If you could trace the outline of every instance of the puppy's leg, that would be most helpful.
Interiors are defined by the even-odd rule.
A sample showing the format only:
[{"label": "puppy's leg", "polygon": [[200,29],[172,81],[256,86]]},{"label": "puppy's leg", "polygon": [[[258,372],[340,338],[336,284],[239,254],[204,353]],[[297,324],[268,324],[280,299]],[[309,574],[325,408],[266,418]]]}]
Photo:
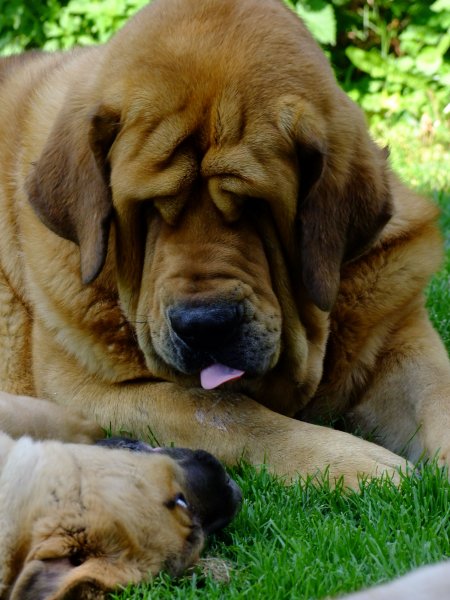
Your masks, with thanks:
[{"label": "puppy's leg", "polygon": [[401,452],[414,462],[422,456],[432,457],[438,452],[438,457],[443,464],[450,464],[450,362],[442,342],[430,323],[425,311],[421,309],[416,311],[403,321],[397,333],[391,337],[390,346],[384,354],[377,369],[378,375],[361,403],[352,411],[352,416],[357,425],[367,434],[374,434],[383,445],[395,452]]},{"label": "puppy's leg", "polygon": [[27,435],[35,439],[58,439],[66,442],[81,443],[91,443],[105,435],[100,426],[77,411],[66,408],[49,401],[25,396],[19,396],[0,391],[0,430],[15,438]]}]

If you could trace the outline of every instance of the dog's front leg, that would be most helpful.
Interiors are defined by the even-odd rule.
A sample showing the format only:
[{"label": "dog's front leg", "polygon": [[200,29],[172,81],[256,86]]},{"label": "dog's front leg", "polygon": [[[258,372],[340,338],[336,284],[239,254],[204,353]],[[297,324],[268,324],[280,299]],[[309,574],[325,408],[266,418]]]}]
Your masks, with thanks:
[{"label": "dog's front leg", "polygon": [[288,418],[264,407],[248,397],[223,390],[206,391],[199,388],[188,389],[170,382],[144,381],[113,383],[104,381],[97,376],[87,374],[75,359],[55,351],[52,358],[52,376],[41,382],[40,394],[64,406],[80,409],[103,426],[164,445],[171,444],[193,448],[202,448],[209,451],[228,464],[234,464],[242,458],[255,465],[266,463],[273,472],[288,477],[315,475],[328,468],[331,480],[344,476],[346,484],[353,487],[358,486],[358,475],[380,475],[385,472],[392,474],[397,466],[405,464],[401,458],[383,448],[345,433]]},{"label": "dog's front leg", "polygon": [[59,406],[52,402],[32,397],[15,395],[0,391],[0,431],[16,439],[26,435],[38,440],[49,439],[55,439],[67,442],[78,443],[91,443],[104,436],[103,430],[96,422],[85,417],[81,412],[68,407]]}]

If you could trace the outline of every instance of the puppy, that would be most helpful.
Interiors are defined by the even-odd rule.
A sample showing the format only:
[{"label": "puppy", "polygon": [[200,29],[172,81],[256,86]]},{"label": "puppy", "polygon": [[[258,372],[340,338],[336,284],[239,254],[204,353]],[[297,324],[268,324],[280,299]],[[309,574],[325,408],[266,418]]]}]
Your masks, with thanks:
[{"label": "puppy", "polygon": [[173,458],[184,470],[188,481],[187,498],[190,506],[195,508],[195,514],[199,519],[204,533],[209,534],[221,529],[227,525],[233,518],[242,499],[242,495],[239,487],[228,475],[218,460],[208,452],[201,450],[192,450],[185,448],[154,448],[141,441],[118,437],[99,440],[96,445],[113,448],[125,448],[133,451],[151,453],[159,453]]},{"label": "puppy", "polygon": [[239,488],[226,474],[219,462],[206,452],[180,449],[159,449],[155,453],[148,446],[128,441],[113,440],[101,443],[106,447],[66,444],[56,441],[34,441],[27,436],[15,441],[5,433],[0,434],[0,600],[84,600],[105,598],[109,591],[119,586],[147,580],[164,568],[176,576],[197,560],[207,534],[226,525],[236,513],[241,500]]}]

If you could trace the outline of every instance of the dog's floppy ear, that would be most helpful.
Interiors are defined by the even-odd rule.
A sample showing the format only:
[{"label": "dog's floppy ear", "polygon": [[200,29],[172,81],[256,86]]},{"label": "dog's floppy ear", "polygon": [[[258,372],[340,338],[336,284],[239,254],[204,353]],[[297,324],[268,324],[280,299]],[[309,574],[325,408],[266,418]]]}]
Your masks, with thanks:
[{"label": "dog's floppy ear", "polygon": [[58,117],[44,147],[43,152],[33,167],[26,184],[29,200],[35,211],[44,224],[58,235],[79,245],[81,273],[83,283],[89,283],[95,279],[101,271],[106,257],[112,206],[109,184],[109,169],[106,157],[117,133],[119,125],[119,117],[112,111],[104,107],[98,108],[93,114],[73,107],[67,107]]},{"label": "dog's floppy ear", "polygon": [[295,119],[291,127],[297,146],[299,181],[298,219],[300,226],[300,259],[304,286],[316,306],[325,311],[331,310],[336,299],[340,282],[340,272],[342,263],[356,258],[369,248],[391,216],[392,204],[386,173],[386,158],[384,152],[369,139],[361,113],[349,100],[343,98],[343,104],[337,108],[335,117],[322,118],[312,106],[303,101],[296,105]]},{"label": "dog's floppy ear", "polygon": [[125,585],[128,580],[133,580],[134,573],[119,573],[121,567],[117,566],[117,573],[114,573],[115,568],[111,566],[111,573],[99,566],[88,562],[78,566],[69,557],[63,557],[46,560],[32,560],[26,563],[11,592],[10,600],[100,600],[108,598],[108,593],[121,583]]}]

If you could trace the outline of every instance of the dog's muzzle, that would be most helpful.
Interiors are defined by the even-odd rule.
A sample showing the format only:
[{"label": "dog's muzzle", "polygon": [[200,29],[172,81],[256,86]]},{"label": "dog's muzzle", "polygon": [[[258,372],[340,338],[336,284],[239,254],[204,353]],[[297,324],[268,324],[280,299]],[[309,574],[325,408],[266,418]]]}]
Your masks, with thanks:
[{"label": "dog's muzzle", "polygon": [[200,374],[202,386],[208,389],[244,375],[255,376],[264,374],[269,368],[277,346],[278,336],[267,330],[266,326],[255,317],[255,310],[249,302],[245,300],[241,302],[223,302],[196,304],[178,303],[166,308],[166,319],[167,335],[158,350],[166,362],[181,372],[188,374]]}]

